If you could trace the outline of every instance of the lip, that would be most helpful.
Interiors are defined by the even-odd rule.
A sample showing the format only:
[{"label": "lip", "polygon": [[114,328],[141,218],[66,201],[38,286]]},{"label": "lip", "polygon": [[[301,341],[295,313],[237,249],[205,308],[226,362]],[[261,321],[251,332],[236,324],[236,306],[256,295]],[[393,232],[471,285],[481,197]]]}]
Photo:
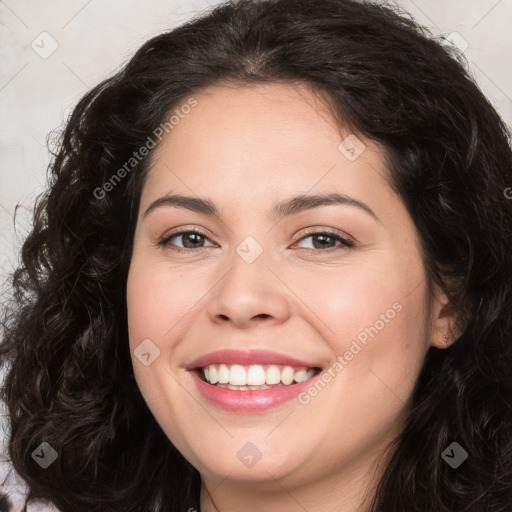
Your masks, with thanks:
[{"label": "lip", "polygon": [[229,349],[224,349],[206,354],[198,358],[185,366],[186,370],[191,370],[201,368],[213,364],[225,364],[229,365],[238,364],[243,366],[252,365],[268,365],[272,364],[296,367],[317,368],[321,366],[317,364],[313,364],[285,355],[274,352],[263,350],[256,350],[244,351]]},{"label": "lip", "polygon": [[197,369],[190,369],[189,372],[197,387],[202,396],[209,402],[220,409],[231,412],[242,413],[254,413],[263,412],[281,405],[295,398],[302,392],[311,386],[322,375],[322,371],[305,381],[291,385],[261,390],[249,390],[245,391],[233,390],[218,387],[202,380]]}]

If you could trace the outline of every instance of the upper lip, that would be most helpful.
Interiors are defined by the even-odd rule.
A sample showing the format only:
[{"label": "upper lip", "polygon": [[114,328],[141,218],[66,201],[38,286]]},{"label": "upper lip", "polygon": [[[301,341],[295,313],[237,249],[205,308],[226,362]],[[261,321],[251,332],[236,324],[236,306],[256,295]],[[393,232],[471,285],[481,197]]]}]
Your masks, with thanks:
[{"label": "upper lip", "polygon": [[202,368],[214,364],[229,364],[227,365],[238,364],[243,366],[252,365],[266,365],[271,364],[298,367],[315,368],[320,366],[285,355],[274,352],[263,350],[249,350],[243,351],[230,349],[226,349],[213,352],[203,355],[186,365],[186,369],[193,369]]}]

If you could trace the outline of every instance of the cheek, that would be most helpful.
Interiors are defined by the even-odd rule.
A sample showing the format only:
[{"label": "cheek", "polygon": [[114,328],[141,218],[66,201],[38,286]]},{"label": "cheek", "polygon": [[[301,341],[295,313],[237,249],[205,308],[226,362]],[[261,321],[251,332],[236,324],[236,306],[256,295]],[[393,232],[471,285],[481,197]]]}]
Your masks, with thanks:
[{"label": "cheek", "polygon": [[191,273],[174,268],[173,269],[161,264],[150,264],[134,259],[130,267],[127,284],[128,325],[129,329],[131,346],[146,338],[162,341],[173,337],[169,335],[169,331],[179,324],[200,300],[204,293],[205,276],[194,274],[194,279],[191,278]]},{"label": "cheek", "polygon": [[[307,305],[315,315],[309,314],[309,322],[316,327],[333,352],[333,363],[329,369],[330,378],[316,390],[310,389],[301,398],[301,403],[307,403],[316,424],[323,421],[327,425],[346,425],[348,421],[354,428],[354,432],[347,434],[347,446],[359,446],[361,439],[371,443],[393,425],[403,412],[412,394],[428,345],[425,338],[424,309],[426,301],[426,292],[421,266],[405,268],[384,261],[382,273],[375,266],[366,269],[353,267],[319,274],[303,291],[308,299]],[[333,431],[333,436],[339,435],[336,427]],[[331,391],[325,393],[321,390],[325,387]]]},{"label": "cheek", "polygon": [[[134,255],[131,263],[127,280],[127,305],[129,342],[133,368],[138,387],[154,417],[159,421],[163,420],[162,429],[174,432],[176,425],[170,430],[165,425],[166,417],[181,418],[179,411],[184,402],[181,387],[169,372],[176,345],[187,328],[188,314],[204,293],[198,286],[190,286],[190,274],[175,270],[170,270],[168,266]],[[150,353],[145,363],[143,358],[139,359],[139,354]],[[178,427],[176,433],[182,431]],[[144,351],[140,350],[143,345]]]},{"label": "cheek", "polygon": [[342,269],[323,269],[304,281],[299,296],[306,298],[304,302],[309,311],[310,322],[316,326],[336,356],[342,356],[346,362],[345,377],[353,381],[353,386],[357,387],[357,379],[379,379],[369,370],[382,373],[389,385],[398,388],[402,394],[407,395],[418,373],[428,346],[426,339],[426,328],[424,317],[426,302],[426,292],[423,272],[420,264],[405,267],[388,261],[381,259],[382,271],[376,266],[348,266]]},{"label": "cheek", "polygon": [[298,281],[296,273],[294,288],[311,312],[316,314],[318,322],[324,323],[330,334],[326,337],[343,348],[345,339],[354,337],[361,331],[377,323],[380,331],[384,320],[386,327],[398,316],[397,311],[407,303],[408,316],[414,315],[414,322],[420,316],[424,306],[424,286],[420,286],[424,280],[420,270],[406,269],[385,262],[382,272],[375,266],[359,265],[348,265],[343,268],[324,268],[309,272],[300,273]]}]

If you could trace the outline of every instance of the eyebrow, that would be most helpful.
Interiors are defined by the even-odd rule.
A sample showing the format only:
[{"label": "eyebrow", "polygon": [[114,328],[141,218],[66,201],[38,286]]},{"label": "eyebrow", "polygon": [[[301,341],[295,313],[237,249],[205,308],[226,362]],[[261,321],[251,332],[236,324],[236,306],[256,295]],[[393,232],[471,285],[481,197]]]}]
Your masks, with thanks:
[{"label": "eyebrow", "polygon": [[[297,195],[275,205],[271,211],[271,217],[280,219],[314,208],[333,205],[347,205],[356,207],[366,212],[380,223],[380,220],[370,207],[354,198],[336,193],[331,193],[323,195]],[[220,218],[219,210],[211,200],[202,198],[185,196],[178,194],[168,194],[152,202],[143,214],[143,218],[147,217],[151,212],[161,207],[171,207],[182,208],[209,216],[216,216]]]}]

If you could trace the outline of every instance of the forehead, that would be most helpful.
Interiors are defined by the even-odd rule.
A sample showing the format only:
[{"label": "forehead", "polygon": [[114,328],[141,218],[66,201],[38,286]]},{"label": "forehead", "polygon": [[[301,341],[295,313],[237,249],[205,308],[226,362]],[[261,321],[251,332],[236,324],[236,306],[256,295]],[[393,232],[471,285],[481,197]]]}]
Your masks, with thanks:
[{"label": "forehead", "polygon": [[[364,140],[364,151],[356,160],[350,161],[340,150],[340,143],[348,137],[355,137],[347,129],[341,131],[328,107],[318,94],[306,87],[279,83],[247,86],[216,86],[207,88],[191,95],[196,105],[182,115],[169,133],[165,134],[154,153],[147,183],[150,188],[164,188],[173,184],[183,186],[184,182],[195,190],[213,189],[219,184],[236,186],[239,192],[263,192],[291,186],[296,193],[298,188],[303,192],[316,186],[328,188],[343,181],[349,189],[353,180],[364,181],[369,185],[377,180],[385,185],[385,171],[382,148],[374,141]],[[363,144],[360,135],[358,139]]]},{"label": "forehead", "polygon": [[281,146],[284,151],[295,146],[296,151],[307,146],[318,145],[321,137],[326,145],[336,141],[340,136],[329,108],[317,93],[301,85],[296,85],[276,83],[251,85],[247,86],[235,85],[216,86],[201,90],[193,95],[198,104],[179,123],[172,131],[176,145],[184,141],[207,148],[209,140],[227,139],[233,143],[229,144],[232,154],[237,149],[241,151],[257,144],[265,144],[274,151]]}]

